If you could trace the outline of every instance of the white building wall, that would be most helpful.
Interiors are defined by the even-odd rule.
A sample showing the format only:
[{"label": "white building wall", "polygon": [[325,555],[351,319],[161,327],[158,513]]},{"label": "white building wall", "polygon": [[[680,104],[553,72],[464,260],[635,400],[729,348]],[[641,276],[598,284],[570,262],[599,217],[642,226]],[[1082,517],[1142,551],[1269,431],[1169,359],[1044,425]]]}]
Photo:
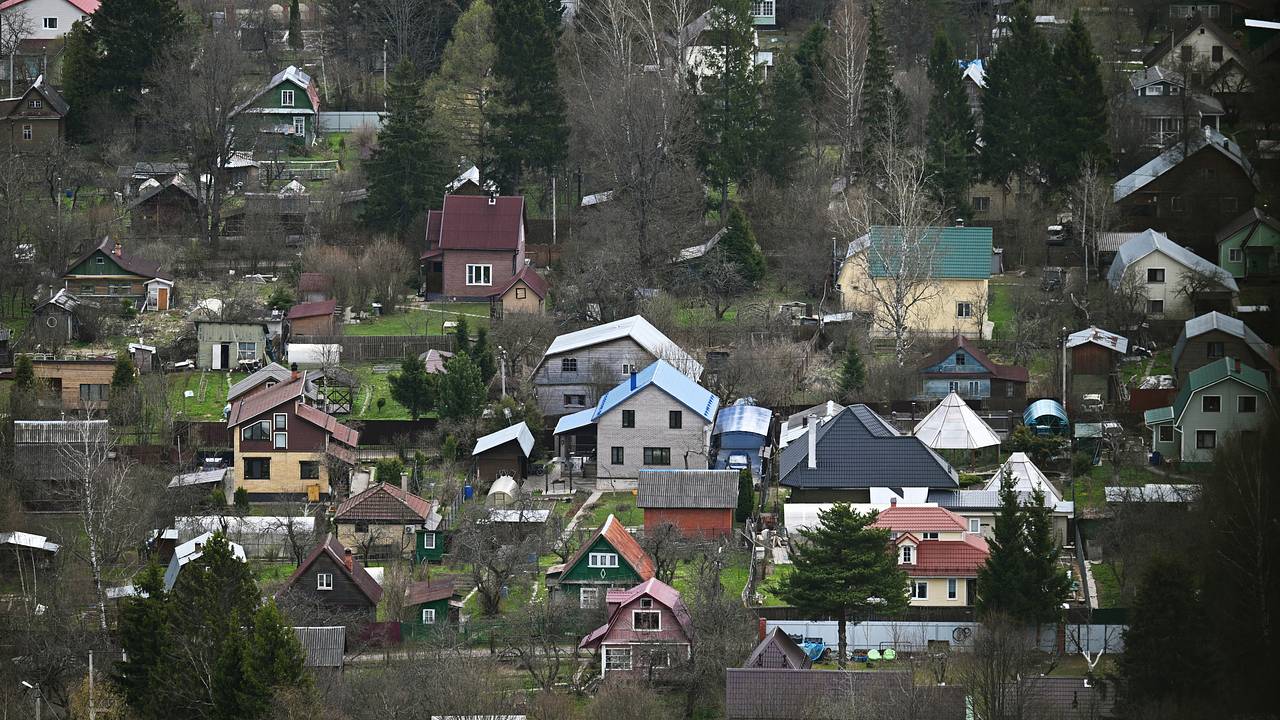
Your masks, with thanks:
[{"label": "white building wall", "polygon": [[[32,29],[27,38],[44,40],[60,38],[68,32],[75,21],[89,17],[65,0],[28,0],[4,11],[7,20],[11,15],[25,14]],[[56,19],[56,28],[44,28],[46,18]]]}]

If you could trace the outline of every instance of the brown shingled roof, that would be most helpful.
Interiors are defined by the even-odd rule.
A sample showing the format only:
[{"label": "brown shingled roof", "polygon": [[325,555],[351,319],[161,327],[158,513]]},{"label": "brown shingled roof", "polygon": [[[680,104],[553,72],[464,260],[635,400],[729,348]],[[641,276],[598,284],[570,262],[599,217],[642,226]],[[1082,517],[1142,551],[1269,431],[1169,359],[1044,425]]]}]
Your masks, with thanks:
[{"label": "brown shingled roof", "polygon": [[963,349],[980,365],[984,367],[995,378],[1015,382],[1025,383],[1029,382],[1029,373],[1027,369],[1022,367],[997,364],[988,357],[986,353],[971,342],[964,335],[958,334],[945,343],[943,347],[928,357],[919,367],[922,373],[928,368],[940,362],[958,349]]},{"label": "brown shingled roof", "polygon": [[314,407],[300,403],[296,409],[298,416],[303,419],[309,421],[328,432],[335,441],[353,447],[358,446],[359,432],[343,424],[333,417]]},{"label": "brown shingled roof", "polygon": [[503,196],[494,198],[492,203],[487,195],[446,195],[442,211],[439,246],[443,249],[514,250],[518,248],[523,224],[524,200],[523,196]]},{"label": "brown shingled roof", "polygon": [[352,569],[346,568],[345,559],[346,549],[331,532],[325,542],[317,546],[299,566],[282,587],[281,594],[292,587],[296,582],[322,554],[327,553],[342,574],[349,578],[373,606],[378,603],[382,594],[382,588],[357,559],[353,559]]},{"label": "brown shingled roof", "polygon": [[399,523],[424,523],[430,514],[432,505],[430,501],[407,492],[394,485],[383,482],[349,498],[339,505],[335,513],[335,521],[339,522],[360,520],[377,521],[389,521]]},{"label": "brown shingled roof", "polygon": [[405,605],[406,607],[453,597],[455,593],[455,588],[453,578],[442,580],[413,582],[406,589]]},{"label": "brown shingled roof", "polygon": [[289,320],[318,316],[331,315],[335,312],[337,304],[337,300],[329,299],[331,300],[318,301],[298,304],[291,307],[286,316]]},{"label": "brown shingled roof", "polygon": [[546,280],[530,266],[525,266],[517,273],[500,289],[493,295],[500,296],[504,294],[519,281],[524,281],[527,286],[540,298],[545,299],[549,286]]}]

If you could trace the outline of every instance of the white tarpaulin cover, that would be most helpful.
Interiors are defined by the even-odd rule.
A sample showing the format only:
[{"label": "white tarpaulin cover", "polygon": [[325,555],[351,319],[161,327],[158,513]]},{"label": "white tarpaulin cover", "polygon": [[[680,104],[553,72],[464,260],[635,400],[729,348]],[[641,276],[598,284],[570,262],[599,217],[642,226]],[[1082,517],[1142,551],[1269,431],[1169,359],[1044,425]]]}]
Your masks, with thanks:
[{"label": "white tarpaulin cover", "polygon": [[913,434],[920,438],[925,444],[934,449],[975,449],[999,445],[1000,441],[998,435],[953,391],[936,407],[916,425]]}]

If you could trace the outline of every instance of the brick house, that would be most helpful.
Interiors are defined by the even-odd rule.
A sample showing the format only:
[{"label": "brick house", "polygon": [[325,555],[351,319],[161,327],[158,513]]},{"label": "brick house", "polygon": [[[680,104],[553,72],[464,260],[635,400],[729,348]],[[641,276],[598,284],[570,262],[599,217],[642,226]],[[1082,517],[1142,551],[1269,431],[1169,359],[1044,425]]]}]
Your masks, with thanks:
[{"label": "brick house", "polygon": [[612,589],[605,594],[608,618],[605,624],[589,633],[580,643],[579,649],[598,649],[602,676],[613,675],[636,680],[654,680],[689,658],[693,633],[692,619],[689,611],[676,589],[652,577],[643,583],[629,589]]},{"label": "brick house", "polygon": [[396,485],[382,482],[349,498],[339,505],[334,515],[338,538],[344,545],[355,548],[363,557],[400,557],[410,553],[417,560],[438,559],[443,547],[441,517],[436,511],[432,502],[402,489]]},{"label": "brick house", "polygon": [[638,477],[636,506],[643,510],[645,531],[652,531],[665,524],[672,524],[684,536],[705,537],[720,537],[732,534],[734,515],[738,500],[739,471],[734,470],[641,470]]},{"label": "brick house", "polygon": [[427,293],[438,292],[451,299],[487,300],[508,287],[512,279],[525,268],[526,219],[523,196],[457,195],[445,195],[442,209],[429,211],[427,226],[427,251],[421,256]]},{"label": "brick house", "polygon": [[18,152],[36,152],[41,145],[65,137],[65,117],[69,110],[69,106],[63,97],[40,76],[21,96],[0,100],[0,141]]}]

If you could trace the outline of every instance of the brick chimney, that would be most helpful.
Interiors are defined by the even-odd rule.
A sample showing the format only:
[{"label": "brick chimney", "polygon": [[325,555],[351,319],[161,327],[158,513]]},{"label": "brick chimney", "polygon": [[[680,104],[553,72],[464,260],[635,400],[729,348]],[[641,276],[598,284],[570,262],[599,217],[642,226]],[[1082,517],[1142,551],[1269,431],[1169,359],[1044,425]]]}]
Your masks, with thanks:
[{"label": "brick chimney", "polygon": [[896,507],[897,503],[897,497],[895,496],[890,498],[890,506],[892,507]]},{"label": "brick chimney", "polygon": [[116,239],[113,249],[112,254],[117,257],[122,257],[122,253],[123,247],[120,241]]},{"label": "brick chimney", "polygon": [[296,362],[291,364],[291,380],[295,381],[299,379],[300,375],[297,363]]},{"label": "brick chimney", "polygon": [[349,572],[354,572],[354,556],[352,550],[349,548],[344,548],[344,556],[343,560],[346,567]]}]

